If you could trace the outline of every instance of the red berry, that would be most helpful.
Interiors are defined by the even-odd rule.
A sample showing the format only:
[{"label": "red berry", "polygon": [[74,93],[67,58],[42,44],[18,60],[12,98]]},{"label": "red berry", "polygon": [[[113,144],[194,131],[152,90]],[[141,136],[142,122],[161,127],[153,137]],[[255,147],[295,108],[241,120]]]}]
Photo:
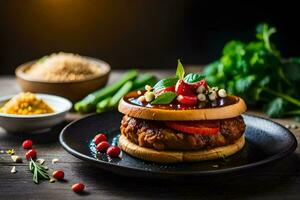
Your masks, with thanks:
[{"label": "red berry", "polygon": [[32,140],[28,140],[30,139],[23,141],[22,146],[24,149],[31,149],[33,144]]},{"label": "red berry", "polygon": [[103,141],[99,143],[96,148],[98,150],[96,151],[104,152],[109,148],[110,144],[106,141]]},{"label": "red berry", "polygon": [[119,147],[117,146],[110,146],[107,150],[107,152],[106,152],[108,156],[113,157],[118,157],[121,151]]},{"label": "red berry", "polygon": [[192,96],[195,95],[195,91],[194,87],[186,83],[181,79],[179,80],[178,80],[175,87],[175,92],[176,90],[177,95]]},{"label": "red berry", "polygon": [[197,103],[197,97],[195,96],[187,96],[179,95],[177,98],[178,102],[182,103],[180,104],[189,105],[196,105]]},{"label": "red berry", "polygon": [[105,134],[101,133],[99,134],[98,134],[95,136],[93,140],[96,145],[97,145],[101,142],[103,141],[107,141],[107,138]]},{"label": "red berry", "polygon": [[64,177],[64,172],[60,170],[55,170],[57,171],[54,171],[52,175],[55,179],[60,180],[62,180]]},{"label": "red berry", "polygon": [[37,157],[37,153],[35,149],[31,149],[27,151],[25,155],[26,159],[29,160],[30,158],[35,159]]},{"label": "red berry", "polygon": [[83,191],[85,187],[85,185],[81,183],[77,183],[72,185],[72,190],[77,193],[79,193]]}]

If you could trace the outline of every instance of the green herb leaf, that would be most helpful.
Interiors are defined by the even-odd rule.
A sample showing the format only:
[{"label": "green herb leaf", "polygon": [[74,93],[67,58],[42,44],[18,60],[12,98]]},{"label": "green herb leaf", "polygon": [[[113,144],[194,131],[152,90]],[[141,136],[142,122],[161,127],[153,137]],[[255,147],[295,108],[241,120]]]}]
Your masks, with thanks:
[{"label": "green herb leaf", "polygon": [[178,77],[178,79],[184,79],[185,71],[183,66],[181,62],[180,63],[180,59],[178,59],[178,63],[176,73],[176,77]]},{"label": "green herb leaf", "polygon": [[151,104],[168,104],[172,102],[176,97],[177,96],[176,93],[172,92],[168,92],[164,93],[156,97],[155,100],[152,101]]},{"label": "green herb leaf", "polygon": [[261,23],[263,24],[259,24],[256,29],[257,32],[256,37],[264,42],[265,48],[270,52],[275,52],[275,48],[274,50],[273,47],[270,41],[270,38],[272,34],[276,33],[276,28],[272,27],[269,27],[269,25],[265,23]]},{"label": "green herb leaf", "polygon": [[205,78],[209,84],[227,89],[228,93],[236,94],[242,97],[246,100],[248,105],[256,106],[263,105],[268,105],[266,109],[268,115],[273,116],[285,116],[289,115],[296,116],[300,115],[300,96],[299,92],[300,82],[300,58],[292,58],[284,60],[281,57],[279,52],[271,41],[271,37],[277,30],[265,23],[257,26],[256,39],[247,43],[241,42],[236,40],[230,41],[223,48],[222,56],[217,60],[206,66],[204,70]]},{"label": "green herb leaf", "polygon": [[184,79],[185,82],[188,83],[194,83],[199,81],[205,78],[205,76],[200,74],[197,74],[191,73],[187,75],[186,75]]},{"label": "green herb leaf", "polygon": [[300,122],[300,116],[297,116],[293,119],[297,122]]},{"label": "green herb leaf", "polygon": [[239,54],[240,55],[244,55],[246,53],[244,47],[244,43],[243,43],[239,41],[234,40],[229,42],[228,42],[225,46],[223,50],[223,55],[235,55]]},{"label": "green herb leaf", "polygon": [[217,74],[218,70],[218,66],[220,63],[219,61],[215,61],[215,62],[209,64],[204,68],[204,72],[203,70],[205,76],[213,76]]},{"label": "green herb leaf", "polygon": [[296,82],[300,82],[300,58],[291,58],[284,62],[284,72],[287,78],[292,81]]},{"label": "green herb leaf", "polygon": [[283,115],[285,106],[285,103],[283,99],[279,97],[276,98],[267,105],[266,110],[266,114],[271,117],[281,117]]},{"label": "green herb leaf", "polygon": [[178,80],[178,78],[176,77],[173,77],[169,78],[163,79],[157,82],[153,87],[155,91],[157,91],[168,87],[175,86]]},{"label": "green herb leaf", "polygon": [[254,82],[256,80],[256,76],[254,75],[249,75],[251,76],[247,76],[243,78],[238,79],[236,82],[236,90],[238,93],[242,93],[248,90]]}]

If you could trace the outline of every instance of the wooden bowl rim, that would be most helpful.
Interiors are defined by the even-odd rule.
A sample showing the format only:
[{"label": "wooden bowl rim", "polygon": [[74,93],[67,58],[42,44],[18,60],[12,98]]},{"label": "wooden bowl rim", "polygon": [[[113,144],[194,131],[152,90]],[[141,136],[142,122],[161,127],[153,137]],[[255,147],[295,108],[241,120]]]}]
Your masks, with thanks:
[{"label": "wooden bowl rim", "polygon": [[81,80],[63,81],[52,81],[35,79],[29,78],[24,71],[26,70],[34,64],[37,60],[30,61],[22,64],[18,66],[15,70],[15,73],[16,77],[26,81],[38,83],[51,83],[55,84],[68,83],[79,83],[91,81],[95,80],[100,79],[108,75],[111,71],[111,66],[106,62],[102,60],[90,57],[84,56],[80,56],[87,59],[90,61],[98,63],[100,68],[104,70],[104,72],[98,75],[91,78]]}]

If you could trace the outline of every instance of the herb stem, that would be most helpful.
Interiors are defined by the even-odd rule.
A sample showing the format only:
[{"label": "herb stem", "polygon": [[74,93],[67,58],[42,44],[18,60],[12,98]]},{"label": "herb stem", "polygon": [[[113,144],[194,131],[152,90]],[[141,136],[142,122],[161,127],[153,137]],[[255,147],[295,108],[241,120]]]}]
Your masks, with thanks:
[{"label": "herb stem", "polygon": [[33,174],[33,182],[37,184],[39,183],[39,179],[42,179],[49,180],[50,178],[47,171],[47,168],[41,164],[35,162],[34,160],[30,159],[29,164],[29,169]]},{"label": "herb stem", "polygon": [[279,92],[277,92],[268,88],[264,88],[262,89],[270,94],[280,97],[285,100],[291,103],[300,107],[300,101],[292,97]]},{"label": "herb stem", "polygon": [[293,111],[288,111],[283,114],[285,115],[300,115],[300,110],[291,110]]}]

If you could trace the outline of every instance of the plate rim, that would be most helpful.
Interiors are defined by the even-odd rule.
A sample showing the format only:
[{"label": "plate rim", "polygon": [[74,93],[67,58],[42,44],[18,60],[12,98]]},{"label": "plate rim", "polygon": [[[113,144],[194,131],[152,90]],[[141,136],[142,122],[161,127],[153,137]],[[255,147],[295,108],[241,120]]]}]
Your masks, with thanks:
[{"label": "plate rim", "polygon": [[[294,134],[289,130],[282,125],[276,122],[263,117],[250,114],[245,114],[241,115],[259,119],[273,123],[286,130],[289,135],[292,139],[293,143],[286,151],[281,152],[259,161],[247,164],[229,168],[223,169],[214,170],[194,171],[186,172],[188,171],[175,172],[177,171],[167,171],[161,172],[163,171],[158,171],[144,170],[139,168],[120,165],[113,163],[106,162],[81,153],[73,149],[66,144],[63,138],[63,136],[68,128],[79,121],[94,116],[98,115],[102,115],[109,112],[105,112],[100,114],[96,113],[92,113],[85,116],[79,119],[73,121],[63,128],[59,135],[59,141],[62,146],[67,152],[76,157],[82,160],[90,162],[95,162],[102,165],[99,168],[113,172],[112,168],[105,168],[108,166],[112,167],[115,169],[126,170],[130,171],[134,170],[143,173],[147,173],[155,175],[171,175],[175,176],[188,175],[199,175],[197,176],[206,175],[210,175],[225,174],[242,171],[264,165],[277,161],[285,157],[291,153],[294,152],[297,147],[298,143],[296,138]],[[112,111],[117,112],[118,111]]]}]

